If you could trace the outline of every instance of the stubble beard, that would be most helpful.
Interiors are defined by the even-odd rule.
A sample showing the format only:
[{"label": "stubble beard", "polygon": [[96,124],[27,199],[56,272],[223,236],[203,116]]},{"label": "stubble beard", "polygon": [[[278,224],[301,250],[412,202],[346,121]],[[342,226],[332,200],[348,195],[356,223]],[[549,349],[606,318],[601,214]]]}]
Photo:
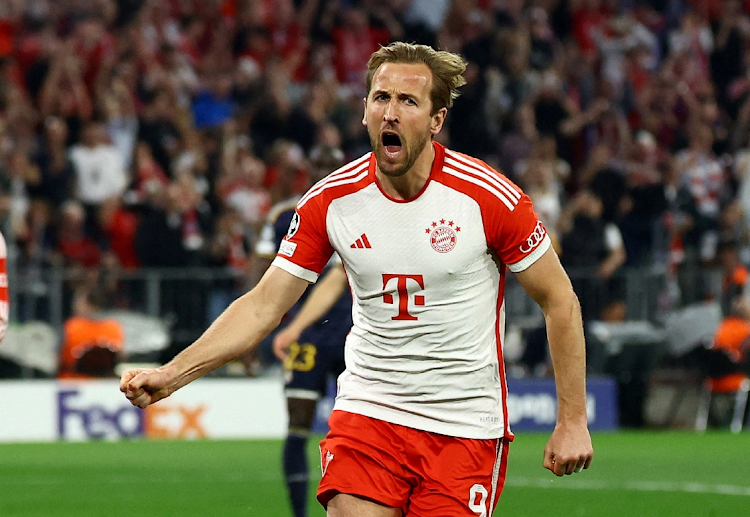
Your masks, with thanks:
[{"label": "stubble beard", "polygon": [[418,137],[417,145],[413,147],[407,144],[402,137],[402,147],[405,154],[405,158],[401,164],[392,162],[385,153],[382,142],[380,138],[380,133],[369,135],[371,146],[374,152],[379,170],[385,175],[389,177],[400,177],[407,173],[412,167],[423,151],[430,137],[429,133]]}]

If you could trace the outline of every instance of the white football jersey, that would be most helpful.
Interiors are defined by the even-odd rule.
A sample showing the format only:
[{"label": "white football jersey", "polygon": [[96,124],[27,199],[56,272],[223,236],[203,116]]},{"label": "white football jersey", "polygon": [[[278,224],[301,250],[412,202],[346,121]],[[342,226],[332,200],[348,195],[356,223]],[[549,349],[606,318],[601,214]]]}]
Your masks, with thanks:
[{"label": "white football jersey", "polygon": [[434,143],[436,154],[429,180],[418,195],[407,201],[393,199],[384,193],[376,180],[374,155],[370,153],[334,172],[311,188],[298,202],[296,213],[273,264],[300,278],[315,282],[332,252],[337,251],[345,266],[353,296],[353,327],[346,341],[346,370],[339,378],[335,408],[410,427],[451,436],[484,439],[513,436],[508,426],[502,344],[504,329],[503,290],[506,266],[514,273],[526,269],[550,247],[550,240],[528,197],[514,184],[485,163]]}]

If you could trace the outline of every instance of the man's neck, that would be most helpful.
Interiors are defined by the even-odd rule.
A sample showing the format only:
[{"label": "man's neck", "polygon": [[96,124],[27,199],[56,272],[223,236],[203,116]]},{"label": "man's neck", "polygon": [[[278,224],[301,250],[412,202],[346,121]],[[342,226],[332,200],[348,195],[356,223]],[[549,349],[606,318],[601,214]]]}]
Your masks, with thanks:
[{"label": "man's neck", "polygon": [[376,175],[379,183],[383,191],[389,196],[395,199],[402,200],[408,200],[414,198],[424,187],[430,176],[436,154],[432,142],[430,141],[413,165],[407,172],[400,176],[394,177],[388,176],[382,173],[378,167],[376,167]]}]

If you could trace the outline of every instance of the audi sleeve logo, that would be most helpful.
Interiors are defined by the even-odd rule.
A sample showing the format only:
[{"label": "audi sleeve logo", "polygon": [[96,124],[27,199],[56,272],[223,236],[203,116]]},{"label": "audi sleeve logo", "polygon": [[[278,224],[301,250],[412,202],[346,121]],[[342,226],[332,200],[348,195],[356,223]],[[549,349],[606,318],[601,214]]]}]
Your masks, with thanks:
[{"label": "audi sleeve logo", "polygon": [[536,226],[532,232],[527,238],[525,243],[520,245],[519,249],[522,253],[527,254],[529,253],[541,243],[547,232],[541,221],[539,221]]}]

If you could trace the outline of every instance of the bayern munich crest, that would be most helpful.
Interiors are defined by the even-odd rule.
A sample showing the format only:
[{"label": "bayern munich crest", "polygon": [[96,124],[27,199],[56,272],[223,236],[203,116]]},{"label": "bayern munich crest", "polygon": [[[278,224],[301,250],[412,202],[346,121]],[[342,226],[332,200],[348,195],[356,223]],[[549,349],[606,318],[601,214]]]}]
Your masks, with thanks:
[{"label": "bayern munich crest", "polygon": [[440,253],[446,253],[452,250],[456,246],[457,238],[457,234],[462,229],[453,222],[445,219],[441,219],[438,221],[433,221],[430,226],[425,230],[430,236],[430,243],[433,249]]}]

